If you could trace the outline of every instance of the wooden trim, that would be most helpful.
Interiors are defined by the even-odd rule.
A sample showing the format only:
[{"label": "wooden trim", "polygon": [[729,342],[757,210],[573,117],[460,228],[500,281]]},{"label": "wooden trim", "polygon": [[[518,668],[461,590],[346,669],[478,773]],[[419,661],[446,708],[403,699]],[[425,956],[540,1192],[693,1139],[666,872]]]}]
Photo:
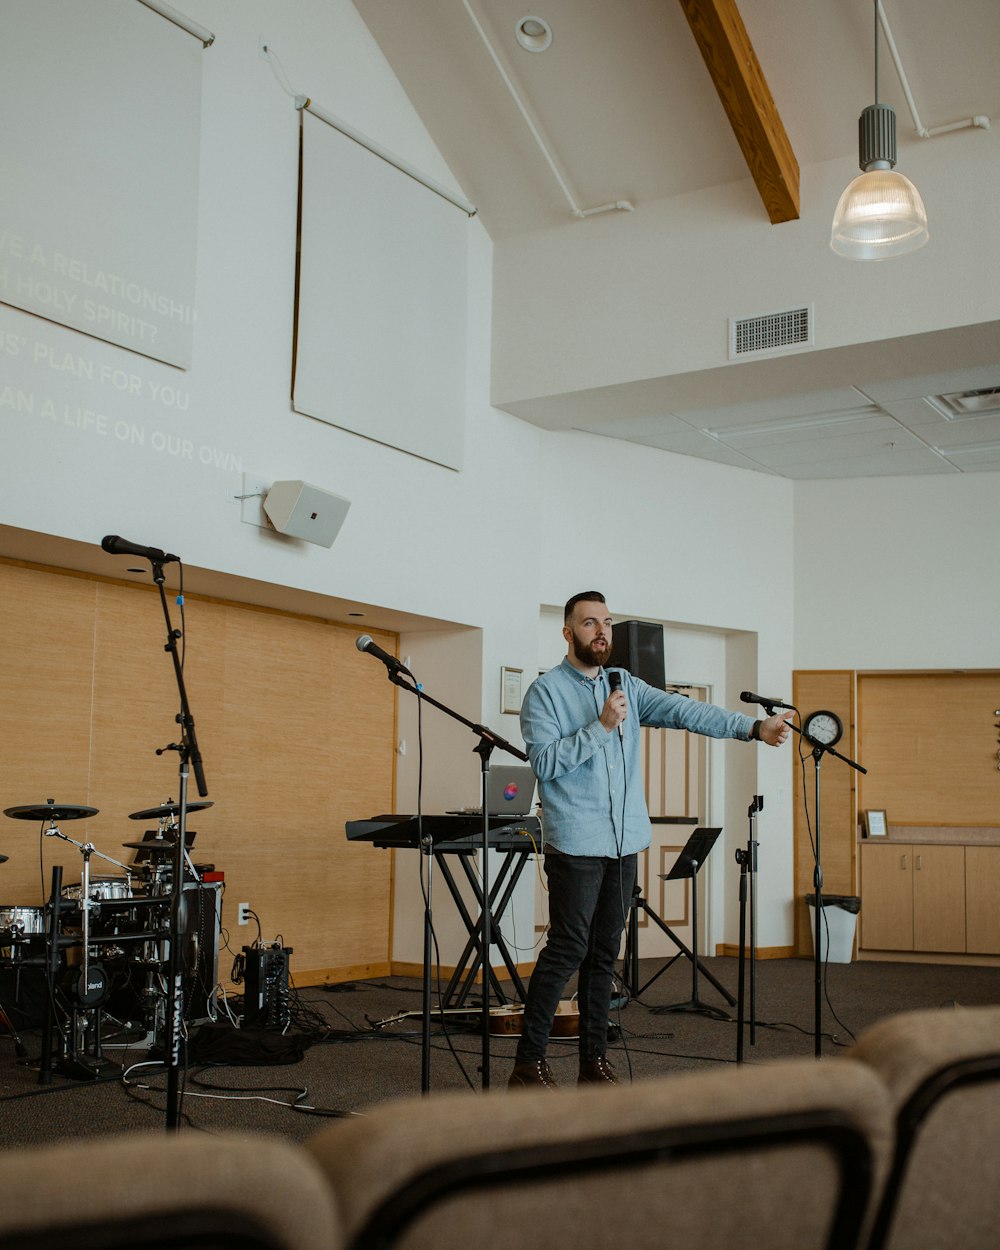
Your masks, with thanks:
[{"label": "wooden trim", "polygon": [[857,956],[858,961],[875,962],[891,962],[994,967],[1000,967],[1000,955],[985,955],[958,953],[936,953],[860,950]]},{"label": "wooden trim", "polygon": [[[390,965],[388,961],[350,966],[337,966],[294,972],[289,971],[289,982],[298,988],[310,987],[383,977],[391,975]],[[235,993],[243,992],[241,987],[232,987]]]},{"label": "wooden trim", "polygon": [[[756,958],[760,960],[795,958],[795,947],[790,945],[765,948],[757,947]],[[738,944],[721,943],[716,945],[716,955],[739,958],[739,948]]]},{"label": "wooden trim", "polygon": [[[419,963],[393,960],[391,966],[390,975],[421,980],[423,976],[423,965]],[[514,964],[518,974],[522,978],[530,976],[536,964],[532,962]],[[442,964],[434,966],[435,975],[451,978],[455,971],[455,966]],[[502,965],[494,965],[494,971],[502,982],[506,979],[506,968]],[[475,984],[482,984],[482,973],[480,969],[474,980]]]},{"label": "wooden trim", "polygon": [[796,220],[800,215],[799,166],[735,0],[679,0],[683,10],[772,224]]}]

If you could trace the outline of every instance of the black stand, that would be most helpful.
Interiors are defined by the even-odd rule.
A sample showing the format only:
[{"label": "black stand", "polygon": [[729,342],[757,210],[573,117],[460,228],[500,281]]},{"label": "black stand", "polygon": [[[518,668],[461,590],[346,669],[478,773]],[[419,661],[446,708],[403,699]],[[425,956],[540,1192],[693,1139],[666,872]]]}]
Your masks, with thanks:
[{"label": "black stand", "polygon": [[755,837],[755,818],[757,813],[763,809],[763,796],[755,795],[748,810],[749,830],[747,849],[735,851],[735,858],[741,869],[739,892],[739,955],[738,1000],[737,1064],[742,1064],[744,1052],[746,941],[747,904],[749,895],[750,939],[750,1045],[756,1044],[756,899],[757,841]]},{"label": "black stand", "polygon": [[[832,747],[807,736],[796,726],[789,721],[789,727],[810,745],[814,762],[815,825],[814,840],[815,861],[814,870],[814,887],[816,900],[814,934],[814,1048],[816,1057],[822,1056],[822,965],[820,939],[823,920],[822,911],[822,897],[823,879],[821,849],[821,761],[824,753],[829,753],[862,774],[866,774],[867,770],[859,764],[838,752]],[[760,704],[767,711],[769,716],[774,715],[777,702],[760,699]]]},{"label": "black stand", "polygon": [[4,1028],[11,1037],[15,1047],[15,1054],[19,1059],[23,1059],[27,1057],[27,1051],[22,1040],[15,1027],[8,1013],[1,1002],[0,1004],[0,1027]]},{"label": "black stand", "polygon": [[867,769],[828,746],[802,735],[812,748],[814,766],[815,852],[814,885],[816,902],[814,924],[814,1053],[817,1058],[822,1056],[822,982],[821,927],[824,921],[822,896],[823,880],[821,853],[821,765],[823,754],[828,752],[861,773],[866,775]]},{"label": "black stand", "polygon": [[[622,980],[631,999],[636,999],[680,958],[685,957],[698,966],[697,970],[706,977],[731,1006],[736,1006],[736,1001],[706,967],[698,961],[695,955],[651,907],[642,895],[640,886],[636,884],[633,891],[627,928]],[[678,948],[677,953],[640,987],[638,983],[638,913],[640,908]],[[672,818],[653,818],[653,823],[692,823],[687,820],[680,821]],[[655,1011],[662,1011],[666,1008],[651,1008]],[[688,850],[685,845],[682,855]]]},{"label": "black stand", "polygon": [[[526,754],[486,727],[472,722],[442,703],[427,695],[401,664],[394,667],[387,666],[387,675],[391,682],[415,695],[421,703],[426,702],[467,727],[480,739],[475,750],[481,761],[481,796],[482,818],[481,846],[482,864],[482,905],[480,915],[480,948],[483,958],[481,1029],[482,1034],[481,1065],[482,1089],[490,1087],[490,984],[491,910],[490,905],[488,784],[490,759],[493,749],[498,747],[526,763],[528,759]],[[430,1089],[430,1044],[432,929],[430,871],[433,849],[433,839],[421,836],[421,854],[428,858],[428,884],[426,892],[423,942],[422,1049],[421,1093],[427,1094]]]},{"label": "black stand", "polygon": [[187,795],[189,767],[193,767],[199,795],[206,796],[208,792],[188,700],[177,645],[182,632],[173,628],[164,588],[164,560],[150,557],[153,581],[158,587],[166,629],[165,649],[171,655],[180,701],[180,711],[175,718],[180,728],[180,741],[158,749],[157,754],[175,750],[179,755],[179,788],[178,831],[175,848],[169,930],[168,986],[164,1051],[164,1063],[167,1071],[166,1124],[168,1131],[179,1129],[179,1090],[181,1035],[183,1007],[183,962],[180,948],[186,904],[183,886],[184,879],[187,818]]},{"label": "black stand", "polygon": [[721,832],[721,827],[711,828],[697,828],[693,831],[669,873],[661,875],[663,880],[691,880],[692,941],[693,953],[688,952],[692,967],[692,990],[690,999],[678,1003],[654,1007],[652,1011],[658,1013],[677,1011],[705,1014],[714,1018],[729,1021],[732,1017],[725,1011],[705,1003],[699,996],[699,971],[703,971],[731,1005],[735,1001],[701,965],[698,956],[698,920],[697,875]]},{"label": "black stand", "polygon": [[[79,973],[67,986],[69,1005],[68,1045],[63,1046],[63,1053],[55,1065],[58,1072],[73,1079],[86,1080],[96,1079],[105,1068],[115,1066],[105,1059],[101,1051],[101,1034],[102,1014],[100,1005],[106,997],[109,989],[107,974],[102,964],[93,961],[91,955],[91,928],[90,913],[94,905],[90,895],[90,860],[95,855],[125,870],[126,878],[130,880],[130,870],[128,866],[98,850],[91,842],[80,842],[68,836],[51,820],[45,836],[57,837],[77,847],[83,856],[79,904],[81,919],[81,961]],[[93,1053],[86,1056],[80,1043],[82,1033],[86,1033],[88,1024],[93,1040]],[[52,911],[55,921],[52,940],[57,943],[59,903],[53,898]],[[81,1018],[81,1008],[93,1014]]]},{"label": "black stand", "polygon": [[43,1015],[43,1027],[39,1074],[39,1084],[48,1085],[52,1083],[52,1071],[53,1033],[56,1026],[55,1011],[55,991],[59,954],[58,936],[62,881],[62,868],[60,864],[52,867],[51,888],[51,902],[46,943],[46,997]]},{"label": "black stand", "polygon": [[[473,921],[457,884],[449,869],[445,856],[441,854],[439,861],[453,899],[470,936],[441,999],[441,1008],[462,1007],[480,970],[484,969],[500,1005],[505,1005],[508,1000],[490,962],[484,960],[479,941],[479,926]],[[509,949],[499,930],[498,922],[507,908],[527,861],[527,855],[522,851],[506,850],[500,871],[492,882],[488,903],[491,916],[491,934],[514,987],[515,994],[522,1004],[526,1001],[526,990]],[[481,908],[485,905],[482,887],[469,863],[467,855],[459,855],[459,862],[477,905]]]}]

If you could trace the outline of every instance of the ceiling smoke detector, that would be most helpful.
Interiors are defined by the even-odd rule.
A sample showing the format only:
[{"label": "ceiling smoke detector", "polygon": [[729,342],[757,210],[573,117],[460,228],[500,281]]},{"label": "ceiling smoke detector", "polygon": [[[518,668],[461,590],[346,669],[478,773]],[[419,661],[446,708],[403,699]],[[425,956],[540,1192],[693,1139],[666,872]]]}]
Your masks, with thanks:
[{"label": "ceiling smoke detector", "polygon": [[551,46],[552,40],[552,33],[551,29],[545,20],[539,17],[529,15],[519,20],[515,27],[515,34],[518,44],[524,49],[530,52],[543,52]]}]

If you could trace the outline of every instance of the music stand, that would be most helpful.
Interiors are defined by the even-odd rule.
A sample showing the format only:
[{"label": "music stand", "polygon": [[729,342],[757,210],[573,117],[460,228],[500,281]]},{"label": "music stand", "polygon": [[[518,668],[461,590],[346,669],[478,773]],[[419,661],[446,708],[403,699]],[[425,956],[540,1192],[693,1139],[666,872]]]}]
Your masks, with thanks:
[{"label": "music stand", "polygon": [[[669,873],[660,875],[663,880],[681,880],[691,878],[692,943],[692,990],[690,999],[683,1002],[651,1008],[656,1012],[682,1011],[695,1012],[711,1016],[717,1019],[729,1021],[732,1017],[724,1010],[704,1003],[699,996],[698,920],[697,875],[699,869],[707,858],[721,831],[721,827],[708,828],[697,828],[693,831]],[[731,997],[723,990],[724,997],[732,1003]],[[718,988],[718,983],[711,978]]]}]

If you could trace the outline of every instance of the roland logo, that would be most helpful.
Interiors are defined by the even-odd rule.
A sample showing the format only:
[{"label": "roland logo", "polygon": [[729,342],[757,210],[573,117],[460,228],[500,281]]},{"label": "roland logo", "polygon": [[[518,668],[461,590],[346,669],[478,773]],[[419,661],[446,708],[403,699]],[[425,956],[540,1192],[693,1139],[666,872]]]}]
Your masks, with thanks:
[{"label": "roland logo", "polygon": [[104,989],[104,979],[99,973],[97,974],[91,974],[88,978],[86,987],[87,991]]}]

